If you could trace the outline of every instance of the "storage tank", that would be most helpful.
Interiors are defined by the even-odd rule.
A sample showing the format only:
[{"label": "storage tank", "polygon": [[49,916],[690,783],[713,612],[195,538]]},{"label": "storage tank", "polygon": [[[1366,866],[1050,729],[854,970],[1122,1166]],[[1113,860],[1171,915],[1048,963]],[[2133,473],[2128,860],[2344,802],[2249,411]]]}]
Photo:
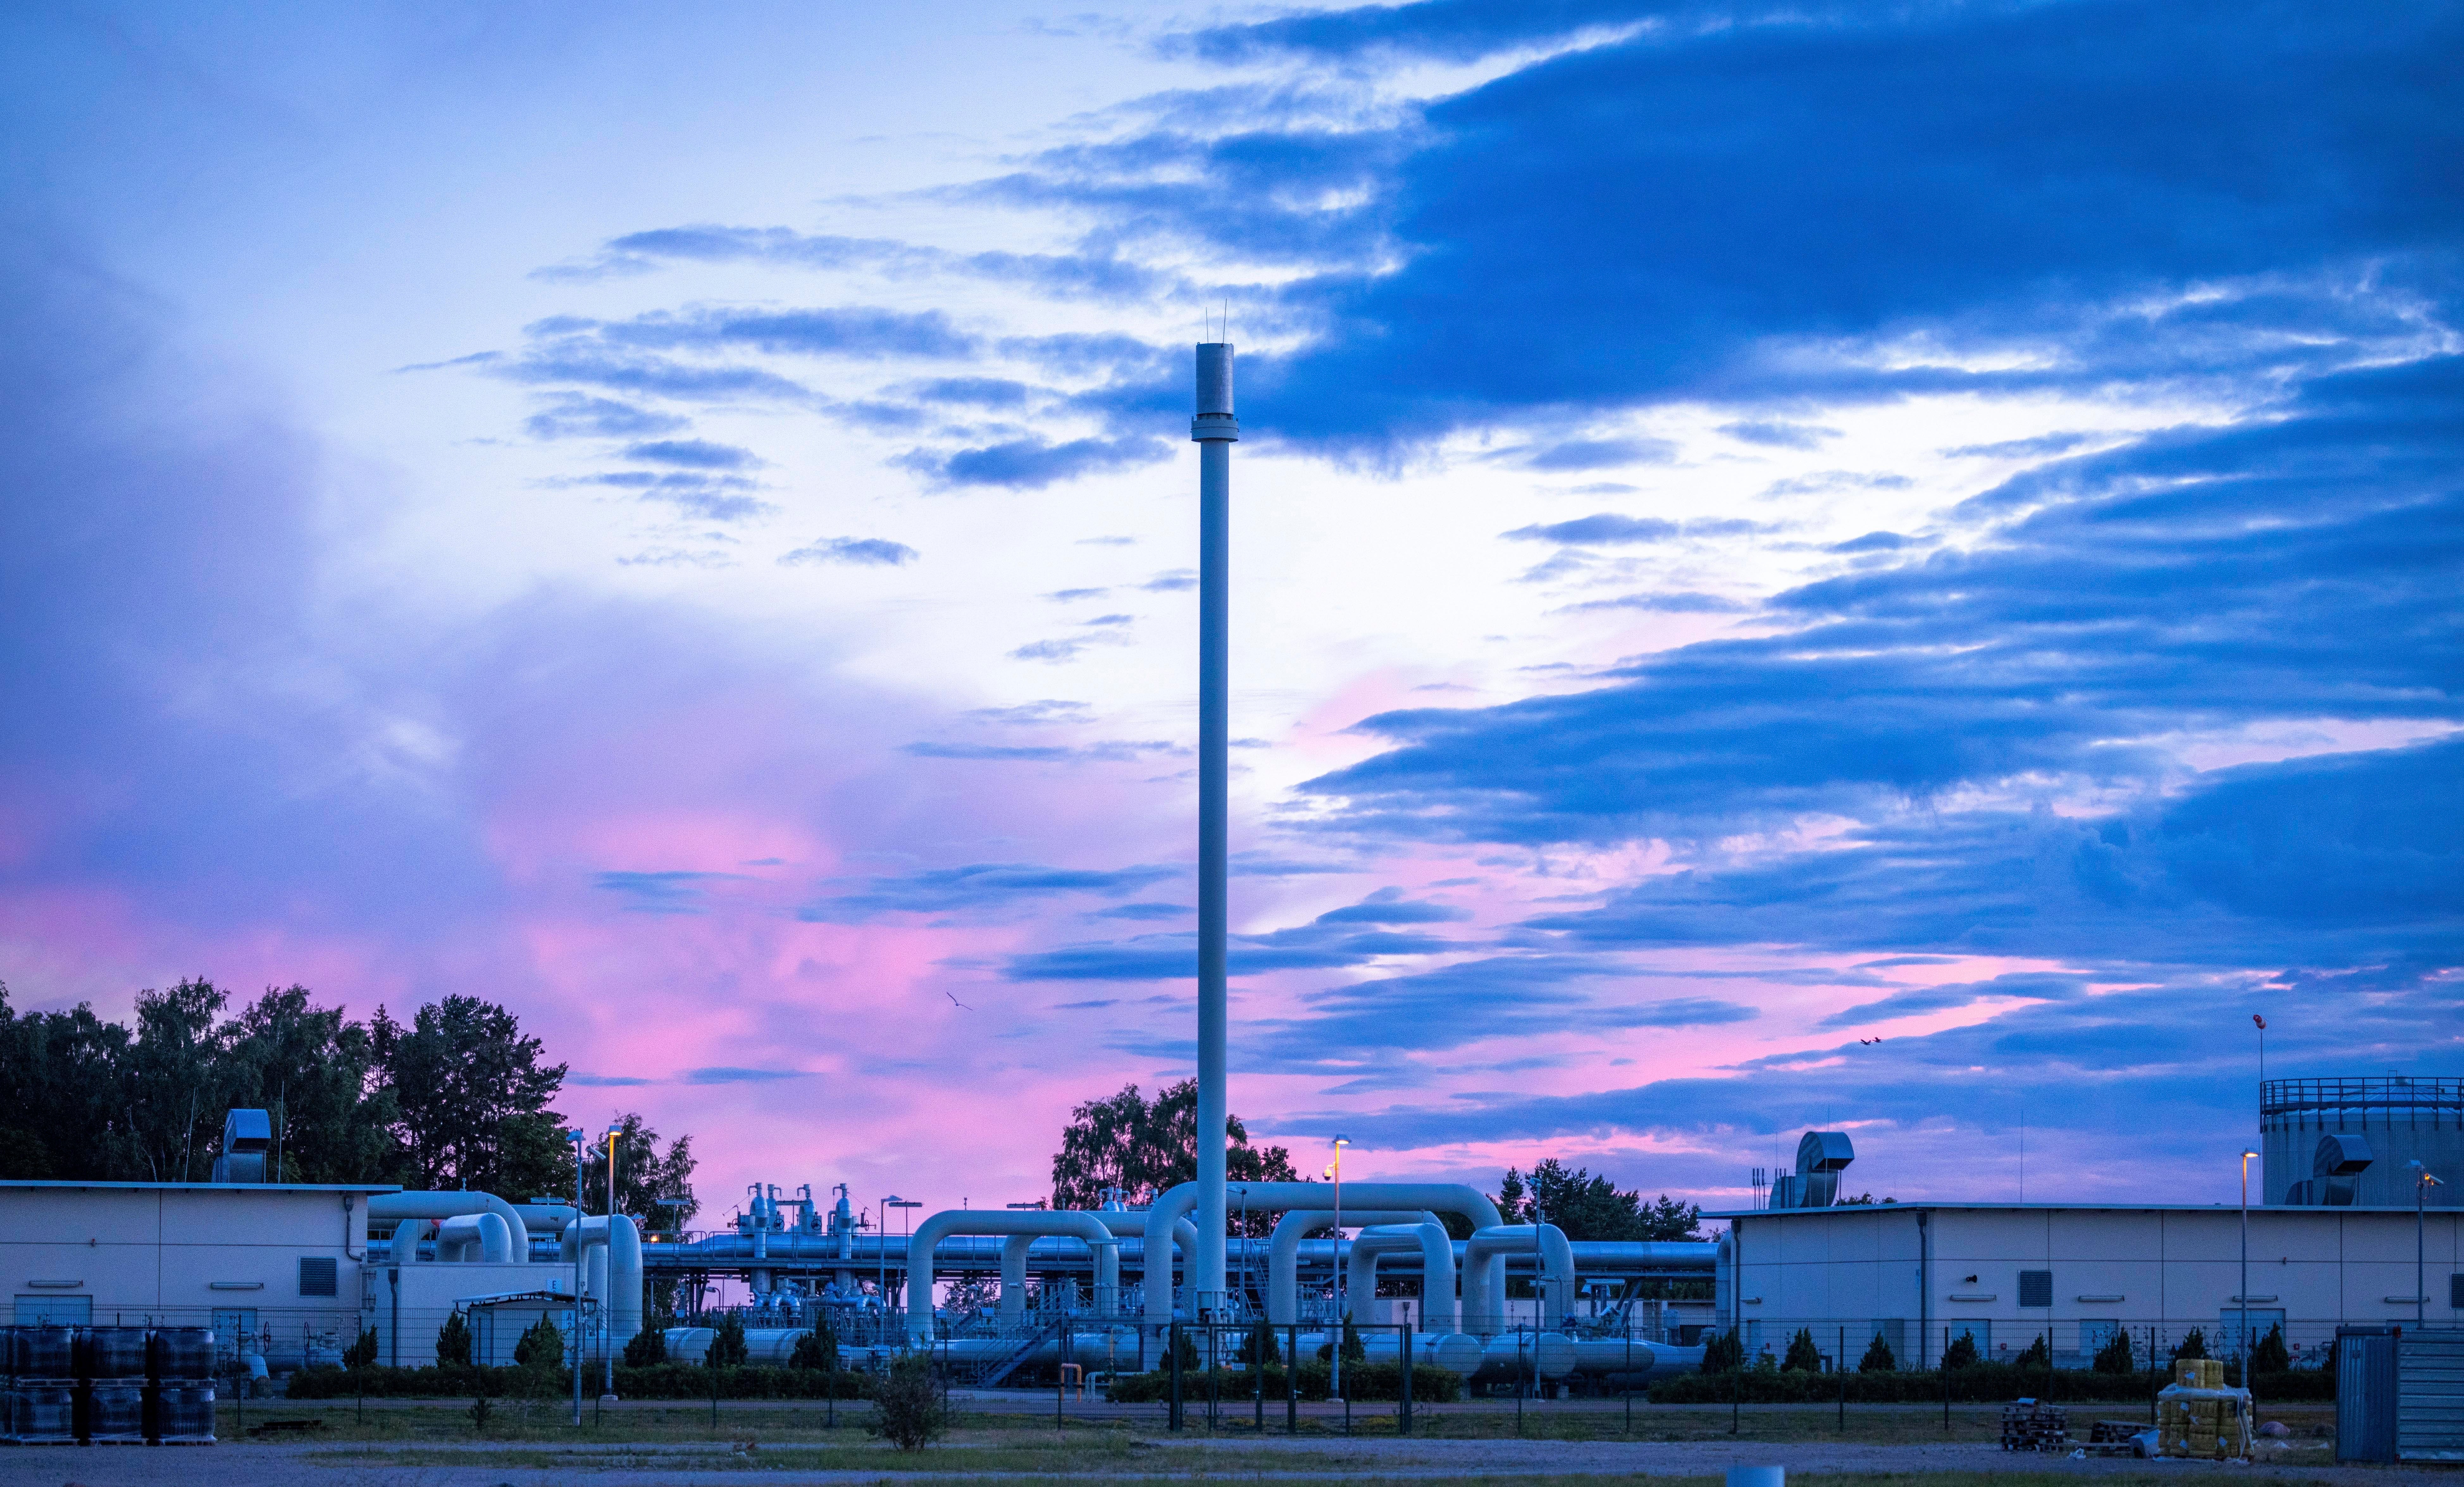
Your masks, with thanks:
[{"label": "storage tank", "polygon": [[[2411,1208],[2417,1200],[2409,1163],[2418,1160],[2439,1183],[2427,1190],[2428,1208],[2464,1207],[2464,1078],[2385,1076],[2272,1079],[2262,1084],[2263,1202],[2274,1205],[2323,1203],[2329,1177],[2340,1187],[2348,1183],[2353,1206]],[[2357,1137],[2359,1142],[2335,1143],[2346,1157],[2330,1171],[2322,1170],[2321,1137]],[[2365,1152],[2367,1164],[2353,1169]]]}]

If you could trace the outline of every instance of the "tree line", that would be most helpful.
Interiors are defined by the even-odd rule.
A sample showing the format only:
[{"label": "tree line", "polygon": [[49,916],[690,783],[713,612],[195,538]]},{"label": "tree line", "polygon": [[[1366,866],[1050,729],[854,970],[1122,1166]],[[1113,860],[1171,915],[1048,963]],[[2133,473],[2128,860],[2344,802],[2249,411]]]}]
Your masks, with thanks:
[{"label": "tree line", "polygon": [[[475,1188],[515,1200],[573,1194],[577,1173],[565,1118],[553,1108],[567,1074],[507,1009],[473,996],[449,995],[397,1021],[382,1004],[364,1024],[339,1007],[318,1007],[305,987],[273,988],[228,1017],[229,992],[199,977],[140,993],[130,1024],[101,1019],[87,1003],[57,1012],[15,1011],[0,983],[0,1178],[91,1181],[204,1181],[209,1177],[229,1108],[266,1108],[275,1122],[268,1179],[295,1183],[387,1183],[417,1189]],[[662,1144],[638,1115],[626,1115],[618,1141],[618,1209],[649,1224],[680,1224],[690,1215],[691,1137]],[[583,1171],[595,1194],[605,1194],[605,1139]]]},{"label": "tree line", "polygon": [[[1151,1099],[1131,1083],[1116,1094],[1074,1106],[1052,1162],[1052,1206],[1057,1209],[1094,1209],[1114,1191],[1131,1207],[1144,1206],[1175,1185],[1196,1179],[1196,1081],[1185,1080],[1164,1086]],[[1549,1221],[1573,1240],[1662,1241],[1700,1240],[1700,1208],[1661,1195],[1654,1201],[1617,1187],[1611,1180],[1548,1157],[1528,1172],[1508,1167],[1494,1197],[1502,1217],[1508,1225]],[[1230,1181],[1302,1181],[1284,1146],[1253,1146],[1242,1121],[1234,1115],[1227,1120],[1227,1173]],[[1274,1214],[1247,1215],[1249,1231],[1260,1236],[1270,1231]],[[1468,1238],[1470,1224],[1457,1215],[1441,1215],[1456,1238]],[[1245,1217],[1236,1211],[1228,1219],[1234,1232],[1240,1232]]]}]

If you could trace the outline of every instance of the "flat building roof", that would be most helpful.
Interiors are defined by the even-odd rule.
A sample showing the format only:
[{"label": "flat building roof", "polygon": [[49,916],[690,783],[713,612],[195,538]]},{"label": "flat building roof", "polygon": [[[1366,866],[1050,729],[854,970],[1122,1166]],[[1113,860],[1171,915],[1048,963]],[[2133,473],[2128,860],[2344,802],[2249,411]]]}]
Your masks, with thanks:
[{"label": "flat building roof", "polygon": [[[2231,1203],[2190,1204],[2145,1204],[2092,1201],[2018,1203],[1903,1200],[1886,1204],[1836,1204],[1827,1208],[1702,1210],[1703,1219],[1727,1219],[1866,1214],[1881,1211],[2087,1211],[2146,1213],[2240,1213],[2241,1206]],[[2412,1215],[2416,1210],[2412,1206],[2307,1206],[2249,1204],[2251,1214],[2321,1214],[2374,1213]],[[2456,1210],[2431,1206],[2422,1210],[2431,1216],[2453,1215]]]},{"label": "flat building roof", "polygon": [[317,1193],[387,1193],[402,1191],[400,1185],[370,1183],[349,1184],[301,1184],[175,1182],[117,1182],[72,1180],[0,1180],[0,1190],[27,1190],[203,1191],[244,1193],[268,1192]]}]

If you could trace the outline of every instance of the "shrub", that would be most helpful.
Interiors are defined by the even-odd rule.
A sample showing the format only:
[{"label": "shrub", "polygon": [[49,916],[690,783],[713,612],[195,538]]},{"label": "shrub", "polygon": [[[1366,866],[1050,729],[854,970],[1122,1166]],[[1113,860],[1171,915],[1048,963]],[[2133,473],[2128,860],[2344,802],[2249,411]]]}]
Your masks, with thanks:
[{"label": "shrub", "polygon": [[742,1366],[749,1362],[750,1355],[740,1314],[730,1312],[722,1316],[715,1329],[704,1363],[705,1366],[715,1368]]},{"label": "shrub", "polygon": [[839,1365],[839,1352],[834,1331],[825,1324],[799,1337],[789,1359],[788,1366],[797,1369],[824,1371],[835,1370]]},{"label": "shrub", "polygon": [[1281,1362],[1281,1352],[1274,1326],[1262,1317],[1253,1325],[1236,1355],[1237,1361],[1247,1364],[1276,1364]]},{"label": "shrub", "polygon": [[866,1428],[874,1437],[887,1439],[903,1452],[918,1452],[947,1430],[950,1413],[928,1354],[914,1351],[897,1358],[877,1388],[874,1418]]},{"label": "shrub", "polygon": [[[1332,1372],[1330,1360],[1312,1360],[1289,1370],[1278,1364],[1264,1368],[1263,1379],[1248,1369],[1218,1369],[1212,1376],[1213,1391],[1224,1400],[1247,1400],[1260,1386],[1268,1400],[1284,1399],[1288,1391],[1307,1401],[1317,1402],[1329,1398]],[[1400,1396],[1400,1364],[1384,1360],[1345,1364],[1344,1393],[1355,1402],[1397,1401]],[[1457,1402],[1463,1397],[1464,1381],[1463,1374],[1435,1365],[1416,1364],[1412,1373],[1415,1404]],[[1116,1375],[1107,1395],[1114,1403],[1159,1403],[1170,1399],[1171,1382],[1168,1370],[1156,1369],[1145,1373]],[[1182,1376],[1183,1402],[1203,1401],[1209,1394],[1210,1376],[1203,1372],[1190,1372]]]},{"label": "shrub", "polygon": [[1979,1355],[1972,1333],[1964,1332],[1957,1335],[1946,1350],[1943,1362],[1944,1368],[1960,1369],[1979,1365]]},{"label": "shrub", "polygon": [[1789,1344],[1782,1366],[1783,1371],[1822,1372],[1822,1359],[1809,1328],[1800,1328]]},{"label": "shrub", "polygon": [[2209,1356],[2202,1329],[2194,1327],[2189,1330],[2171,1355],[2177,1361],[2184,1359],[2205,1359]]},{"label": "shrub", "polygon": [[2114,1336],[2096,1353],[2092,1366],[2095,1371],[2103,1374],[2129,1374],[2135,1372],[2135,1354],[2129,1333],[2118,1329]]},{"label": "shrub", "polygon": [[435,1350],[439,1365],[469,1366],[472,1363],[473,1337],[460,1310],[451,1312],[438,1333]]},{"label": "shrub", "polygon": [[664,1329],[654,1326],[644,1328],[627,1343],[623,1354],[624,1365],[638,1368],[657,1365],[668,1362]]},{"label": "shrub", "polygon": [[1858,1371],[1861,1373],[1888,1373],[1896,1371],[1896,1358],[1882,1335],[1877,1332],[1858,1365]]},{"label": "shrub", "polygon": [[354,1370],[365,1369],[376,1362],[379,1352],[378,1335],[374,1326],[363,1330],[353,1344],[342,1353],[344,1367]]},{"label": "shrub", "polygon": [[1737,1330],[1732,1329],[1706,1339],[1701,1367],[1702,1372],[1714,1373],[1734,1371],[1743,1366],[1743,1345]]},{"label": "shrub", "polygon": [[564,1341],[561,1332],[550,1319],[544,1315],[521,1335],[514,1349],[514,1361],[517,1366],[536,1370],[553,1368],[561,1369],[564,1358]]},{"label": "shrub", "polygon": [[2291,1365],[2289,1350],[2283,1338],[2281,1324],[2275,1324],[2251,1349],[2251,1371],[2255,1374],[2282,1373],[2290,1370]]},{"label": "shrub", "polygon": [[2044,1335],[2038,1334],[2013,1362],[2018,1367],[2041,1370],[2051,1366],[2049,1344]]}]

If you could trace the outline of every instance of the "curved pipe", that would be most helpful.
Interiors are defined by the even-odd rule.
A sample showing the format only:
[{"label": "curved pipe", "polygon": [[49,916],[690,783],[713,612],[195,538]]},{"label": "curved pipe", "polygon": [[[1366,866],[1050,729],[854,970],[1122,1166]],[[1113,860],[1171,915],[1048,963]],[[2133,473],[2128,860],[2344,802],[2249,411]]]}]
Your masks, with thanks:
[{"label": "curved pipe", "polygon": [[[1268,1243],[1268,1276],[1265,1303],[1267,1319],[1271,1325],[1286,1326],[1298,1322],[1298,1251],[1303,1238],[1332,1224],[1331,1211],[1308,1209],[1288,1210],[1271,1232]],[[1371,1210],[1356,1212],[1347,1208],[1346,1216],[1366,1225],[1436,1223],[1434,1215],[1425,1211],[1397,1210]],[[1448,1273],[1452,1275],[1452,1258],[1449,1247]]]},{"label": "curved pipe", "polygon": [[395,1225],[388,1246],[390,1265],[401,1266],[421,1263],[418,1245],[426,1238],[430,1222],[424,1219],[408,1219]]},{"label": "curved pipe", "polygon": [[[920,1342],[930,1339],[934,1314],[932,1298],[934,1249],[944,1236],[960,1233],[1011,1236],[1056,1236],[1079,1238],[1095,1250],[1097,1310],[1108,1311],[1117,1294],[1118,1246],[1111,1232],[1099,1214],[1080,1211],[960,1210],[940,1211],[922,1222],[910,1241],[907,1264],[909,1296],[907,1313],[911,1336]],[[1005,1282],[1009,1246],[1003,1246]],[[1019,1258],[1023,1284],[1023,1254]]]},{"label": "curved pipe", "polygon": [[1367,1228],[1352,1242],[1348,1296],[1375,1301],[1377,1260],[1382,1254],[1417,1251],[1422,1258],[1421,1327],[1435,1333],[1456,1332],[1455,1267],[1451,1239],[1441,1224],[1432,1220],[1422,1223]]},{"label": "curved pipe", "polygon": [[513,1206],[534,1237],[555,1237],[580,1215],[579,1210],[570,1205],[529,1203]]},{"label": "curved pipe", "polygon": [[512,1263],[516,1258],[511,1229],[501,1216],[492,1211],[453,1216],[437,1224],[437,1260],[451,1262]]},{"label": "curved pipe", "polygon": [[368,1218],[372,1228],[381,1222],[412,1219],[443,1220],[481,1212],[494,1213],[505,1221],[509,1230],[513,1262],[527,1262],[529,1253],[530,1232],[517,1208],[492,1193],[473,1190],[406,1191],[372,1195],[368,1201]]},{"label": "curved pipe", "polygon": [[1503,1256],[1509,1253],[1534,1253],[1546,1280],[1542,1327],[1562,1328],[1574,1287],[1575,1275],[1571,1245],[1556,1225],[1496,1226],[1476,1232],[1465,1246],[1466,1273],[1482,1276],[1485,1315],[1464,1317],[1464,1330],[1491,1335],[1505,1328]]},{"label": "curved pipe", "polygon": [[[1146,1232],[1148,1213],[1142,1210],[1100,1210],[1094,1213],[1115,1236],[1143,1236]],[[1172,1230],[1173,1240],[1177,1249],[1178,1260],[1184,1273],[1195,1263],[1199,1234],[1196,1225],[1185,1217],[1175,1221]],[[1171,1256],[1167,1255],[1160,1266],[1146,1261],[1143,1247],[1141,1253],[1142,1277],[1150,1285],[1155,1275],[1161,1274],[1169,1286],[1173,1271]]]},{"label": "curved pipe", "polygon": [[583,1217],[563,1230],[560,1246],[562,1261],[570,1265],[591,1248],[604,1252],[585,1260],[585,1290],[600,1299],[606,1321],[607,1346],[620,1347],[642,1330],[644,1308],[642,1255],[639,1232],[628,1215]]},{"label": "curved pipe", "polygon": [[[1346,1185],[1344,1195],[1358,1210],[1421,1210],[1463,1215],[1477,1229],[1499,1227],[1503,1221],[1493,1202],[1472,1186],[1456,1184],[1364,1182]],[[1333,1207],[1332,1185],[1296,1182],[1244,1182],[1245,1205],[1251,1211],[1331,1210]],[[1144,1254],[1158,1254],[1177,1220],[1185,1219],[1198,1204],[1199,1184],[1181,1183],[1159,1196],[1147,1213]],[[1169,1326],[1174,1314],[1172,1287],[1148,1281],[1145,1287],[1145,1321],[1155,1329]]]}]

